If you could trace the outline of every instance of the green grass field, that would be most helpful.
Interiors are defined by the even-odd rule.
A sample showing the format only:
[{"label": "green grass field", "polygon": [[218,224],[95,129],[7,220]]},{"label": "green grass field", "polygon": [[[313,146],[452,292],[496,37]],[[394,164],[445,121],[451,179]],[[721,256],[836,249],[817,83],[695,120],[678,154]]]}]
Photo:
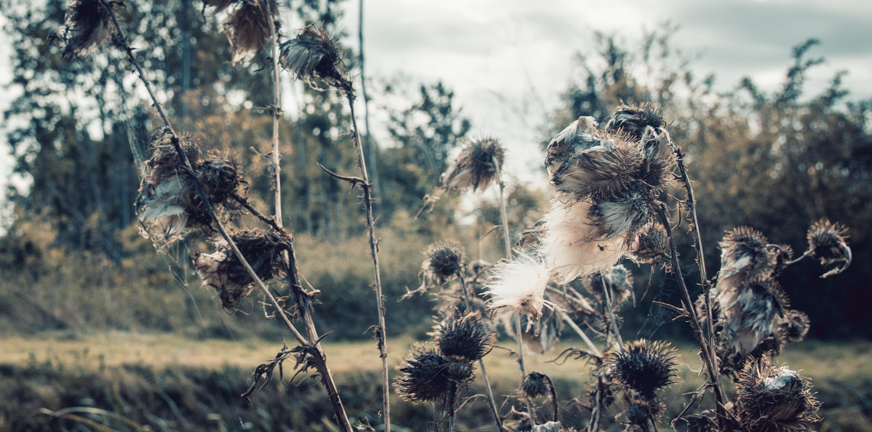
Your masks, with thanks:
[{"label": "green grass field", "polygon": [[[274,357],[282,343],[262,340],[194,340],[167,334],[138,334],[112,332],[99,334],[45,333],[32,336],[11,336],[0,339],[0,399],[0,430],[99,430],[77,428],[77,422],[51,418],[39,409],[57,410],[74,407],[92,410],[85,417],[116,430],[136,430],[131,425],[93,409],[105,410],[157,430],[239,430],[245,427],[255,430],[331,430],[331,411],[316,381],[299,377],[289,386],[292,363],[286,363],[283,384],[276,380],[255,396],[251,405],[237,396],[249,388],[251,373],[258,364]],[[820,431],[872,431],[872,342],[832,343],[809,341],[791,346],[777,360],[811,378],[823,406],[824,422],[817,425]],[[376,417],[380,408],[379,387],[380,363],[374,342],[326,343],[327,360],[336,378],[350,416],[357,422],[379,423]],[[574,398],[585,401],[588,365],[573,359],[561,365],[551,362],[569,343],[563,343],[544,355],[528,354],[528,369],[545,373],[555,381],[562,404]],[[696,374],[701,364],[691,345],[678,345],[681,381],[668,390],[669,415],[681,409],[688,393],[704,383]],[[506,350],[496,349],[485,358],[488,373],[498,395],[510,395],[520,380],[517,364]],[[391,415],[397,430],[422,430],[430,416],[430,408],[411,404],[394,396]],[[460,425],[471,430],[492,430],[484,401],[473,401],[459,415]],[[388,342],[390,366],[396,367],[414,343],[411,339],[400,338]],[[561,405],[562,421],[584,425],[586,414],[574,404]],[[542,418],[550,409],[544,399],[540,402]],[[466,392],[467,397],[481,389],[473,388]]]}]

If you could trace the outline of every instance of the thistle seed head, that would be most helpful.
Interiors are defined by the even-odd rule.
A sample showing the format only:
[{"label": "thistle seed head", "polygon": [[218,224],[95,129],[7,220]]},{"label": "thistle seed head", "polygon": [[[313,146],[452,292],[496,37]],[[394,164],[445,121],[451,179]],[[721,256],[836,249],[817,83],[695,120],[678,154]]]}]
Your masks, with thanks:
[{"label": "thistle seed head", "polygon": [[426,258],[422,265],[422,273],[436,285],[441,285],[457,276],[460,276],[464,265],[465,256],[462,248],[458,243],[452,242],[443,242],[429,245],[425,253]]},{"label": "thistle seed head", "polygon": [[494,266],[494,274],[486,286],[486,293],[490,298],[488,306],[491,310],[505,307],[525,313],[531,323],[537,322],[542,315],[542,309],[545,305],[544,294],[550,278],[548,266],[527,254],[520,254],[514,260],[500,262]]},{"label": "thistle seed head", "polygon": [[722,249],[721,260],[721,266],[716,287],[720,293],[727,293],[747,279],[762,279],[771,275],[777,263],[777,256],[774,250],[768,246],[768,241],[761,232],[749,227],[739,227],[728,232],[719,244]]},{"label": "thistle seed head", "polygon": [[115,31],[115,27],[112,18],[113,11],[107,9],[100,0],[71,0],[66,11],[64,26],[48,37],[49,44],[64,44],[63,59],[70,60],[83,57],[95,51],[107,42]]},{"label": "thistle seed head", "polygon": [[459,358],[469,362],[477,361],[481,359],[491,351],[496,340],[495,335],[486,323],[482,321],[481,313],[476,311],[454,319],[447,319],[435,327],[433,335],[436,343],[441,353],[447,356]]},{"label": "thistle seed head", "polygon": [[797,310],[788,310],[779,321],[778,326],[778,331],[779,339],[788,343],[794,343],[802,341],[808,333],[810,326],[810,320],[806,314]]},{"label": "thistle seed head", "polygon": [[635,104],[623,104],[614,111],[605,127],[606,132],[614,134],[622,134],[635,141],[639,140],[648,126],[657,129],[665,126],[665,122],[660,113],[661,109],[648,102],[637,105]]},{"label": "thistle seed head", "polygon": [[252,58],[271,42],[271,27],[275,21],[275,31],[278,32],[279,20],[278,6],[276,0],[240,0],[241,5],[234,10],[224,23],[224,27],[229,36],[233,50],[231,61],[235,64],[241,61]]},{"label": "thistle seed head", "polygon": [[724,341],[728,341],[732,351],[739,360],[752,353],[762,341],[777,334],[779,320],[789,305],[789,300],[781,287],[776,281],[766,277],[749,280],[740,288],[733,304],[726,307],[719,299],[720,315],[717,320],[723,327],[723,331],[720,336]]},{"label": "thistle seed head", "polygon": [[464,148],[458,156],[441,176],[441,181],[444,189],[449,191],[470,189],[474,191],[487,188],[492,182],[496,181],[497,172],[502,170],[504,155],[504,149],[499,139],[492,137],[484,137],[465,140],[466,144]]},{"label": "thistle seed head", "polygon": [[573,122],[551,140],[547,148],[547,152],[545,163],[549,178],[555,186],[560,181],[559,177],[559,173],[568,168],[570,161],[572,155],[579,151],[582,151],[599,143],[597,127],[597,122],[591,117],[582,116],[577,120]]},{"label": "thistle seed head", "polygon": [[[617,309],[632,297],[633,291],[633,281],[632,274],[624,266],[619,264],[612,267],[599,273],[594,273],[583,278],[584,287],[596,298],[603,302],[604,298],[604,289],[609,289],[609,296],[612,308]],[[605,280],[605,287],[602,285]]]},{"label": "thistle seed head", "polygon": [[300,31],[296,38],[281,45],[280,52],[280,62],[282,66],[311,87],[317,89],[314,79],[319,78],[329,85],[343,91],[351,91],[352,84],[342,71],[341,49],[338,43],[330,37],[324,29],[309,24]]},{"label": "thistle seed head", "polygon": [[635,427],[639,430],[644,431],[651,431],[650,424],[658,418],[665,412],[666,408],[664,403],[656,399],[647,400],[634,397],[629,398],[626,410],[622,413],[625,418],[628,425]]},{"label": "thistle seed head", "polygon": [[197,170],[197,174],[204,191],[207,197],[212,205],[226,205],[235,194],[242,183],[242,175],[240,169],[234,159],[215,153],[211,153],[200,165]]},{"label": "thistle seed head", "polygon": [[676,375],[676,367],[674,351],[666,342],[651,342],[641,339],[633,342],[629,342],[619,351],[610,355],[610,361],[615,379],[624,387],[635,391],[645,400],[653,400],[656,396],[656,391],[673,383]]},{"label": "thistle seed head", "polygon": [[545,233],[541,240],[541,245],[538,251],[544,258],[551,271],[556,283],[568,283],[577,278],[610,268],[622,258],[628,246],[627,233],[622,234],[606,239],[599,235],[600,230],[596,221],[591,219],[591,202],[579,201],[566,204],[553,200],[551,208],[545,216]]},{"label": "thistle seed head", "polygon": [[469,381],[472,377],[472,365],[464,361],[445,356],[434,350],[419,345],[414,347],[411,356],[403,361],[397,368],[401,373],[395,384],[397,391],[403,398],[414,402],[441,401],[447,397],[451,389],[451,381],[455,382],[460,387]]},{"label": "thistle seed head", "polygon": [[544,396],[550,394],[550,380],[546,375],[536,372],[531,372],[525,376],[521,384],[520,389],[522,396],[527,399],[533,399],[540,396]]},{"label": "thistle seed head", "polygon": [[641,232],[634,243],[630,246],[630,256],[636,263],[643,264],[652,264],[664,262],[668,261],[670,247],[668,238],[665,230],[658,225],[652,225]]},{"label": "thistle seed head", "polygon": [[646,190],[629,190],[620,198],[614,201],[601,201],[591,206],[589,212],[589,217],[597,230],[597,236],[606,240],[621,235],[625,235],[629,238],[635,238],[637,232],[644,228],[651,221],[653,213],[651,209],[654,198],[648,195]]},{"label": "thistle seed head", "polygon": [[811,226],[808,232],[809,251],[811,251],[814,258],[820,260],[821,265],[827,266],[841,262],[844,263],[842,267],[831,270],[823,275],[822,278],[835,274],[841,273],[850,265],[852,257],[851,251],[846,242],[846,234],[847,228],[839,223],[832,223],[827,220],[820,220]]},{"label": "thistle seed head", "polygon": [[800,377],[798,373],[785,367],[774,367],[766,356],[759,359],[749,361],[738,376],[736,411],[742,429],[765,432],[809,431],[811,424],[821,420],[816,414],[820,404],[810,393],[811,386],[808,380]]}]

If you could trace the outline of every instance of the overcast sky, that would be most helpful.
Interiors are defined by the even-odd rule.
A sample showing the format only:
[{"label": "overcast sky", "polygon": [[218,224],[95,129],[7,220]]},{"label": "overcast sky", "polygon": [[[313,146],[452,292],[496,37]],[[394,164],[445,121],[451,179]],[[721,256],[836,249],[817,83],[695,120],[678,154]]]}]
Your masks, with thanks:
[{"label": "overcast sky", "polygon": [[[543,115],[557,105],[559,93],[568,87],[575,53],[592,51],[595,30],[614,34],[636,45],[644,28],[652,29],[667,20],[680,28],[672,39],[675,46],[696,59],[691,66],[700,77],[713,72],[717,76],[716,87],[722,91],[733,87],[743,76],[750,76],[762,89],[773,90],[779,85],[790,62],[790,48],[813,36],[821,41],[809,54],[826,57],[826,63],[811,72],[812,92],[824,86],[837,70],[849,71],[843,82],[855,99],[872,97],[872,0],[730,1],[675,0],[671,1],[617,0],[596,2],[581,0],[530,1],[526,0],[365,0],[365,47],[368,77],[391,76],[401,72],[413,79],[428,82],[441,80],[456,91],[456,102],[473,121],[473,134],[492,134],[503,138],[509,148],[509,166],[515,172],[539,165],[536,128],[543,122]],[[343,28],[353,36],[343,43],[356,49],[358,0],[349,0]],[[9,176],[11,161],[6,151],[5,134],[0,139],[0,184]],[[9,82],[9,47],[0,42],[0,85]],[[8,108],[9,92],[1,92],[0,109]]]}]

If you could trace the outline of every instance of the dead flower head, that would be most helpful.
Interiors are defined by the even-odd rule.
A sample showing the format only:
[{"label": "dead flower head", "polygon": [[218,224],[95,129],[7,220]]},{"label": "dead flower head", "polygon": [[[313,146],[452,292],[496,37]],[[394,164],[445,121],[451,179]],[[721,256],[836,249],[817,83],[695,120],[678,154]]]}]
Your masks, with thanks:
[{"label": "dead flower head", "polygon": [[626,423],[630,426],[633,426],[642,431],[651,431],[650,425],[666,411],[666,407],[664,403],[657,399],[647,400],[639,398],[629,398],[626,410],[619,416],[626,419]]},{"label": "dead flower head", "polygon": [[[242,263],[225,242],[218,243],[219,251],[212,254],[198,254],[193,257],[197,273],[204,285],[212,286],[218,291],[224,308],[229,311],[235,310],[252,289],[255,281]],[[254,271],[258,278],[265,282],[281,277],[285,271],[282,253],[290,248],[289,240],[281,235],[275,233],[252,229],[239,231],[231,234],[231,238]]]},{"label": "dead flower head", "polygon": [[398,393],[404,398],[413,402],[442,401],[446,399],[451,390],[451,383],[454,382],[458,388],[467,383],[472,377],[472,365],[467,362],[444,355],[433,349],[428,349],[423,346],[419,345],[414,347],[410,358],[406,359],[397,367],[401,374],[397,379],[395,385]]},{"label": "dead flower head", "polygon": [[214,151],[204,155],[197,140],[193,136],[184,134],[178,137],[178,143],[193,169],[193,174],[181,161],[173,143],[173,135],[163,132],[152,139],[152,157],[143,165],[143,175],[136,207],[141,224],[141,234],[148,238],[169,242],[181,237],[187,229],[198,229],[212,233],[212,219],[207,207],[196,190],[195,182],[199,181],[213,211],[218,213],[233,206],[230,202],[242,182],[241,172],[233,160]]},{"label": "dead flower head", "polygon": [[[48,42],[64,44],[63,58],[68,60],[83,57],[98,49],[108,41],[115,29],[112,17],[113,11],[106,8],[101,0],[71,0],[66,11],[64,26],[49,37]],[[111,2],[113,8],[115,2]]]},{"label": "dead flower head", "polygon": [[544,396],[549,394],[551,385],[550,380],[546,375],[536,372],[531,372],[525,376],[521,384],[520,389],[522,396],[527,399],[533,399],[540,396]]},{"label": "dead flower head", "polygon": [[811,226],[808,232],[809,250],[814,258],[820,260],[821,265],[827,266],[841,262],[844,263],[842,267],[833,269],[821,276],[823,278],[843,272],[850,265],[852,257],[851,249],[847,246],[845,233],[848,228],[838,223],[832,223],[827,220],[820,220]]},{"label": "dead flower head", "polygon": [[668,261],[669,257],[670,244],[665,230],[658,225],[652,224],[648,228],[641,232],[631,246],[629,252],[630,258],[637,263],[642,264],[654,264]]},{"label": "dead flower head", "polygon": [[779,321],[778,326],[778,335],[780,340],[789,343],[794,343],[802,341],[808,333],[810,325],[810,320],[806,314],[797,310],[788,310]]},{"label": "dead flower head", "polygon": [[763,355],[760,359],[749,361],[739,375],[737,390],[736,412],[740,424],[744,430],[769,432],[810,431],[811,424],[821,420],[816,414],[820,404],[810,393],[811,385],[807,379],[803,379],[798,373],[785,367],[777,367],[772,365],[767,357]]},{"label": "dead flower head", "polygon": [[544,294],[550,278],[548,266],[528,254],[520,254],[514,260],[501,262],[495,265],[493,271],[493,276],[486,285],[486,294],[490,296],[488,307],[493,310],[505,307],[521,312],[527,315],[530,324],[535,323],[542,315],[542,309],[545,305]]},{"label": "dead flower head", "polygon": [[606,132],[614,134],[621,134],[633,140],[639,140],[647,127],[660,128],[666,125],[660,114],[660,109],[649,103],[643,103],[639,105],[629,105],[625,104],[621,106],[614,111],[605,127]]},{"label": "dead flower head", "polygon": [[436,285],[441,285],[452,279],[456,276],[460,276],[464,265],[465,256],[462,248],[458,243],[452,242],[443,242],[429,245],[425,253],[426,258],[422,265],[421,270],[425,277],[429,279]]},{"label": "dead flower head", "polygon": [[301,30],[296,38],[281,45],[280,60],[282,66],[311,87],[317,89],[314,83],[314,78],[319,78],[329,85],[346,92],[351,90],[352,84],[342,71],[341,49],[338,43],[330,37],[324,29],[309,24]]},{"label": "dead flower head", "polygon": [[726,303],[723,298],[718,298],[720,310],[718,320],[723,327],[723,331],[719,335],[720,340],[729,347],[728,351],[736,355],[737,360],[741,361],[746,356],[752,353],[763,340],[777,335],[779,321],[789,305],[789,300],[778,282],[766,277],[751,280],[744,283],[739,289],[732,303]]},{"label": "dead flower head", "polygon": [[653,400],[658,390],[673,383],[676,375],[675,350],[666,343],[657,341],[651,342],[642,339],[626,343],[620,351],[610,354],[610,364],[615,378],[621,385],[638,393],[640,397],[646,400]]},{"label": "dead flower head", "polygon": [[455,318],[449,318],[435,327],[433,335],[441,353],[447,356],[459,358],[471,362],[480,360],[491,351],[495,342],[495,335],[488,325],[482,319],[480,312],[471,312],[461,317]]},{"label": "dead flower head", "polygon": [[603,300],[605,290],[607,289],[611,305],[613,309],[617,309],[633,296],[633,278],[631,273],[622,265],[618,264],[601,272],[595,273],[587,276],[583,278],[584,287],[597,299]]},{"label": "dead flower head", "polygon": [[497,172],[502,170],[504,155],[504,149],[498,138],[488,137],[467,140],[464,148],[458,156],[441,176],[442,185],[445,190],[465,190],[470,189],[474,191],[485,188],[496,180]]},{"label": "dead flower head", "polygon": [[[227,33],[233,49],[232,60],[234,64],[253,57],[269,44],[271,37],[271,26],[275,24],[277,33],[280,25],[278,7],[276,0],[240,0],[240,4],[228,17],[224,24],[224,28]],[[228,7],[225,1],[212,1],[216,7]]]}]

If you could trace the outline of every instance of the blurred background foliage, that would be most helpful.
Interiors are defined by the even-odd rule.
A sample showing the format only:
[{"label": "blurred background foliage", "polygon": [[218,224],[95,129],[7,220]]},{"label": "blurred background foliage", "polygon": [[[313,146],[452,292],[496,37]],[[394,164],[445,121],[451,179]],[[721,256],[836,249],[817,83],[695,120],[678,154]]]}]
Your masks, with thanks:
[{"label": "blurred background foliage", "polygon": [[[8,141],[17,160],[16,173],[28,180],[26,191],[10,188],[5,195],[13,210],[0,244],[0,330],[23,334],[52,329],[120,329],[177,332],[199,337],[281,336],[280,325],[261,318],[265,311],[255,295],[237,314],[226,315],[211,290],[199,287],[188,255],[210,245],[192,235],[184,244],[160,254],[140,235],[133,207],[138,185],[135,149],[144,150],[156,122],[148,102],[119,89],[135,90],[130,67],[115,49],[74,62],[62,61],[59,50],[43,42],[63,21],[64,1],[49,0],[45,9],[21,8],[2,0],[14,49],[12,85],[23,91],[4,115],[9,127]],[[817,265],[793,266],[780,277],[795,307],[810,315],[812,338],[872,338],[872,317],[864,308],[872,303],[869,222],[872,218],[872,101],[854,101],[837,76],[822,94],[803,94],[806,71],[821,61],[807,57],[813,39],[794,48],[781,90],[766,94],[746,78],[730,92],[716,93],[712,87],[714,76],[695,77],[687,60],[669,46],[676,29],[666,26],[649,33],[636,46],[602,34],[592,40],[596,54],[578,58],[575,77],[563,94],[560,108],[541,120],[542,144],[580,115],[591,115],[603,123],[618,104],[650,102],[661,107],[674,141],[684,149],[696,193],[709,275],[716,274],[720,253],[717,244],[726,229],[747,224],[764,232],[772,242],[789,244],[799,253],[806,249],[805,231],[816,219],[825,218],[848,225],[855,264],[844,274],[823,280]],[[389,336],[423,334],[431,325],[433,300],[426,296],[398,302],[400,295],[420,285],[418,273],[426,245],[440,239],[459,239],[472,259],[498,260],[500,240],[495,233],[481,239],[499,219],[498,205],[488,192],[477,202],[448,192],[419,216],[426,195],[439,195],[437,181],[472,126],[442,82],[421,83],[399,76],[372,79],[367,92],[381,132],[370,137],[378,165],[376,198]],[[359,195],[322,173],[316,162],[342,174],[352,172],[356,161],[351,141],[349,113],[340,94],[297,86],[290,104],[299,104],[298,115],[285,115],[281,124],[283,213],[293,221],[302,275],[320,294],[316,314],[321,329],[337,340],[367,338],[366,330],[376,322],[371,272]],[[253,202],[265,209],[272,202],[267,155],[271,150],[271,117],[262,109],[272,103],[272,83],[263,57],[236,68],[229,63],[230,49],[218,18],[201,10],[201,2],[127,2],[122,14],[140,59],[163,99],[177,130],[191,133],[208,148],[232,153],[242,166]],[[543,169],[536,183],[511,182],[508,208],[513,237],[537,221],[549,199]],[[646,289],[657,290],[662,270],[633,267],[640,301],[635,309],[625,311],[627,334],[633,334],[647,321],[652,295],[640,298]],[[324,23],[330,33],[343,36],[336,26],[340,3],[312,1],[295,3],[295,21]],[[689,265],[695,254],[682,234],[681,255]],[[355,54],[344,56],[352,75],[357,77]],[[540,151],[530,151],[524,158],[542,158]]]}]

